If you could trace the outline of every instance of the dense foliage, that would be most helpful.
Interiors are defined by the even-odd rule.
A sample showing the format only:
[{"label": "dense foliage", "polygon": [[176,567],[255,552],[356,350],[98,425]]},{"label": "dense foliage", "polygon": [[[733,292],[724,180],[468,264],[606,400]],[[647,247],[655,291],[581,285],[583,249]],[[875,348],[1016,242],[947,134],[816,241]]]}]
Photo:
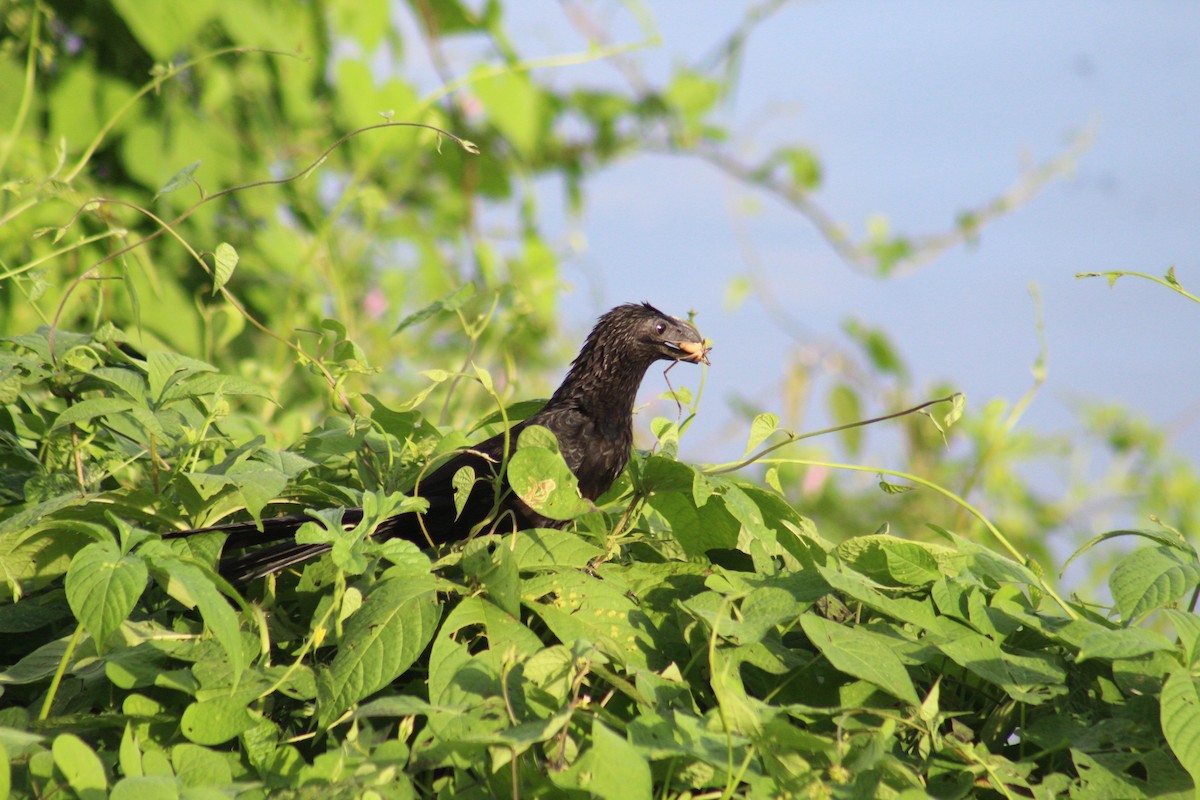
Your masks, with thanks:
[{"label": "dense foliage", "polygon": [[[568,530],[476,539],[441,553],[369,538],[372,526],[401,505],[423,463],[530,413],[563,349],[552,346],[559,252],[545,236],[533,180],[554,177],[580,214],[590,173],[637,149],[660,148],[703,159],[790,201],[820,227],[810,196],[822,178],[815,154],[790,145],[749,166],[730,156],[716,110],[754,27],[770,20],[766,6],[725,41],[723,71],[681,68],[668,87],[560,90],[541,83],[505,33],[499,3],[476,14],[455,2],[171,3],[83,2],[10,3],[0,53],[0,105],[0,546],[0,797],[464,796],[468,797],[1191,796],[1200,773],[1199,553],[1173,526],[1100,534],[1087,557],[1130,537],[1138,543],[1106,576],[1113,607],[1060,595],[1038,533],[1060,524],[1072,505],[1135,481],[1143,502],[1187,531],[1200,511],[1200,481],[1165,454],[1160,437],[1123,416],[1097,410],[1092,427],[1126,463],[1063,504],[1045,500],[1013,468],[1037,444],[1013,431],[1024,405],[967,414],[951,399],[899,420],[909,463],[868,496],[831,479],[799,505],[802,483],[830,467],[769,415],[747,408],[745,460],[704,468],[677,460],[678,445],[698,410],[702,382],[673,372],[675,415],[638,422],[653,434],[614,488]],[[330,558],[246,587],[231,587],[213,571],[220,536],[165,543],[160,531],[284,509],[321,510],[301,536],[335,544]],[[966,212],[956,230],[928,241],[880,235],[857,244],[828,232],[846,261],[885,274],[977,231],[985,216]],[[852,330],[892,406],[915,405],[902,362],[879,331]],[[427,88],[378,70],[381,60],[421,45],[439,77]],[[829,394],[837,418],[860,417],[862,388],[840,383]],[[446,50],[474,47],[480,66],[452,80]],[[598,40],[589,54],[544,60],[559,65],[620,55],[623,48]],[[362,524],[342,531],[338,507],[365,507]],[[401,39],[391,17],[407,19],[418,42]],[[403,364],[371,364],[405,343]]]}]

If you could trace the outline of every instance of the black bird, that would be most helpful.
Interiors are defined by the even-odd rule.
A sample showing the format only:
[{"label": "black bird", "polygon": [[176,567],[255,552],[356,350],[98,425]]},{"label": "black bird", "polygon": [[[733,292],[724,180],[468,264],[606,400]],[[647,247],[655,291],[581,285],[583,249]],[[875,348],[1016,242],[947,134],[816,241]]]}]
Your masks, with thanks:
[{"label": "black bird", "polygon": [[[520,431],[533,424],[547,427],[555,436],[565,461],[576,477],[581,495],[592,502],[607,490],[626,465],[633,445],[632,412],[639,386],[650,365],[659,360],[706,363],[710,348],[694,326],[644,303],[620,305],[600,317],[559,388],[540,411],[507,431],[503,432],[451,457],[418,481],[411,492],[430,503],[426,512],[398,514],[383,521],[374,534],[380,538],[401,537],[423,546],[451,543],[482,532],[507,532],[539,527],[561,527],[566,523],[540,515],[510,491],[506,478],[501,479],[497,493],[495,477],[507,449],[514,452]],[[299,527],[313,518],[300,514],[263,520],[261,531],[252,523],[234,523],[166,533],[166,539],[210,532],[226,532],[225,551],[251,548],[271,541],[281,543],[222,558],[217,569],[234,583],[247,582],[319,556],[331,549],[325,544],[300,544],[290,541]],[[460,511],[456,508],[452,480],[462,467],[472,467],[477,478]],[[352,526],[362,519],[362,508],[345,510],[342,523]]]}]

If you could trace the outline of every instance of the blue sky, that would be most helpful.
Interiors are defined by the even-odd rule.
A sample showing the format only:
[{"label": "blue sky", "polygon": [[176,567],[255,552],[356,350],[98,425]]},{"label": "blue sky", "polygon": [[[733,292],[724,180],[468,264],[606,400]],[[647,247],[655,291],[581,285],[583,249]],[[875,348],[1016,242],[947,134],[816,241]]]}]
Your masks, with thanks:
[{"label": "blue sky", "polygon": [[[780,143],[804,144],[820,155],[826,180],[813,198],[832,216],[860,234],[872,215],[886,215],[893,229],[915,236],[946,231],[960,212],[983,204],[1012,185],[1029,165],[1058,156],[1085,127],[1094,129],[1094,141],[1071,175],[985,229],[975,246],[952,250],[913,274],[879,281],[844,265],[804,217],[688,158],[645,155],[623,161],[589,179],[583,220],[565,219],[560,185],[540,185],[541,211],[564,253],[563,323],[581,339],[597,315],[619,302],[648,300],[675,314],[695,309],[701,330],[715,342],[700,418],[682,444],[682,457],[702,463],[738,459],[748,430],[727,401],[736,395],[760,411],[802,413],[802,431],[827,425],[820,395],[802,409],[784,409],[781,387],[792,363],[847,348],[843,327],[849,318],[884,330],[907,361],[918,397],[942,382],[968,394],[968,415],[997,399],[1013,404],[1030,388],[1038,344],[1031,284],[1043,300],[1049,379],[1022,420],[1021,431],[1078,437],[1085,404],[1117,404],[1170,432],[1172,448],[1200,469],[1200,370],[1195,353],[1200,306],[1147,281],[1076,280],[1075,273],[1124,270],[1162,275],[1172,265],[1184,286],[1200,294],[1200,3],[1178,0],[969,3],[840,1],[787,4],[751,37],[737,94],[720,112],[737,133],[731,147],[751,162]],[[615,2],[506,3],[510,37],[525,58],[584,53],[588,40],[566,20],[564,8],[580,13],[620,44],[646,40],[638,4]],[[676,68],[708,55],[755,3],[655,2],[650,11],[660,43],[626,55],[654,84],[665,85]],[[627,85],[611,63],[539,70],[537,77],[559,88],[575,85]],[[789,321],[781,326],[754,295],[735,307],[726,302],[730,284],[752,272]],[[860,463],[897,467],[887,426],[871,429]],[[479,54],[476,45],[449,42],[446,46],[453,74],[466,74]],[[440,82],[410,46],[403,68],[409,80]],[[1148,522],[1128,519],[1117,507],[1117,518],[1077,520],[1083,532]],[[1057,492],[1058,474],[1035,466],[1030,473],[1049,496]],[[648,443],[649,415],[675,412],[663,402],[636,420],[641,443]],[[666,387],[653,372],[642,387],[647,402]],[[694,388],[698,379],[681,367],[671,377]],[[1085,474],[1102,474],[1106,464],[1086,462]]]},{"label": "blue sky", "polygon": [[[722,399],[733,394],[757,399],[772,412],[790,352],[843,338],[840,329],[848,317],[885,329],[908,360],[916,386],[944,380],[964,391],[975,408],[996,397],[1016,401],[1028,387],[1037,344],[1029,285],[1035,282],[1044,302],[1050,378],[1024,423],[1032,430],[1073,431],[1080,402],[1119,402],[1172,430],[1176,448],[1200,465],[1200,374],[1194,353],[1200,306],[1147,282],[1074,279],[1078,271],[1130,270],[1160,274],[1173,265],[1184,286],[1200,291],[1200,3],[1015,2],[992,4],[838,2],[789,5],[753,35],[738,97],[724,112],[742,134],[734,144],[751,158],[775,143],[798,140],[823,158],[826,180],[815,199],[836,217],[861,232],[869,215],[884,213],[896,229],[915,234],[945,230],[960,210],[985,201],[1014,183],[1027,163],[1051,158],[1089,124],[1095,127],[1095,141],[1071,175],[985,230],[976,247],[955,249],[911,276],[882,281],[860,275],[838,260],[803,217],[691,160],[647,155],[621,163],[592,181],[582,230],[587,246],[564,269],[575,290],[564,298],[569,320],[581,332],[599,311],[620,301],[646,299],[678,312],[696,309],[702,330],[716,342],[694,457],[718,461],[737,444],[721,435],[731,426]],[[744,4],[661,3],[652,8],[663,45],[630,55],[651,78],[664,80],[673,67],[707,53],[740,14]],[[754,297],[732,310],[722,300],[732,279],[748,272],[747,252],[772,295],[801,327],[798,339],[768,320]],[[579,50],[581,38],[554,16],[514,21],[513,32],[523,51],[538,54]],[[614,72],[603,64],[555,72],[554,82],[611,80]],[[606,17],[618,42],[640,39],[637,27],[619,10]],[[645,396],[661,387],[650,379]]]}]

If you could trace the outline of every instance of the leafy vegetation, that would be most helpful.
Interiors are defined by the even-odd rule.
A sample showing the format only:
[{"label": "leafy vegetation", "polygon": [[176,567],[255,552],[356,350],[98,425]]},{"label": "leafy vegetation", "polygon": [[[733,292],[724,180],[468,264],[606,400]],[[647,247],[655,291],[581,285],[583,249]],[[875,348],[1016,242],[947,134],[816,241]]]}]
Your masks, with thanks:
[{"label": "leafy vegetation", "polygon": [[[1124,414],[1094,409],[1088,431],[1122,459],[1111,473],[1048,502],[1017,467],[1046,444],[1018,431],[1023,407],[994,403],[959,420],[959,402],[940,402],[891,422],[904,435],[905,469],[838,463],[755,408],[746,410],[747,452],[735,463],[700,467],[676,459],[703,391],[677,386],[678,415],[641,423],[654,434],[615,486],[567,530],[475,539],[445,553],[369,537],[379,520],[416,502],[404,495],[428,460],[531,413],[547,367],[565,357],[550,339],[559,255],[544,235],[531,179],[554,176],[579,214],[589,173],[630,152],[655,146],[705,160],[794,204],[853,266],[887,274],[976,233],[994,212],[964,212],[959,228],[939,235],[845,241],[810,198],[822,179],[817,155],[794,143],[749,166],[728,153],[716,106],[768,4],[729,36],[721,75],[682,67],[669,86],[630,90],[557,90],[536,81],[533,67],[619,56],[622,47],[599,41],[589,54],[526,62],[506,36],[498,3],[477,15],[453,1],[406,6],[442,78],[427,91],[396,77],[378,84],[373,59],[402,48],[387,2],[343,2],[310,7],[263,4],[22,3],[5,7],[0,83],[22,89],[0,101],[2,200],[0,219],[0,797],[386,797],[1193,796],[1200,776],[1199,554],[1187,535],[1200,508],[1200,480],[1168,455],[1161,436]],[[306,508],[319,518],[299,535],[334,544],[329,558],[243,588],[230,586],[213,571],[220,535],[166,542],[161,531]],[[1120,558],[1106,576],[1111,608],[1061,591],[1041,540],[1080,504],[1129,487],[1173,525],[1096,534],[1079,555]],[[890,408],[919,405],[900,358],[882,333],[859,325],[849,331]],[[443,56],[450,43],[487,49],[491,60],[452,82]],[[868,388],[841,382],[829,395],[836,420],[858,420]],[[846,468],[880,476],[882,492],[823,477]],[[363,522],[344,531],[337,508],[364,506]],[[405,358],[380,370],[370,363],[401,344]],[[843,449],[856,454],[861,427],[844,427]],[[510,465],[519,470],[547,460],[539,451]]]}]

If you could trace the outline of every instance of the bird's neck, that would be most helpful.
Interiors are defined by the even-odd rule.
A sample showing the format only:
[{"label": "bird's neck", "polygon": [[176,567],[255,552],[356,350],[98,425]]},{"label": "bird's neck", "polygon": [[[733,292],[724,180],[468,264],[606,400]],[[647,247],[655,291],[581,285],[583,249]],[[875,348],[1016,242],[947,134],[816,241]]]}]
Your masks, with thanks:
[{"label": "bird's neck", "polygon": [[575,361],[563,382],[547,404],[547,408],[573,405],[600,421],[623,421],[626,426],[631,425],[631,414],[641,382],[653,361],[649,360],[631,362],[626,357],[619,363],[604,356],[606,348],[593,348],[584,351]]}]

